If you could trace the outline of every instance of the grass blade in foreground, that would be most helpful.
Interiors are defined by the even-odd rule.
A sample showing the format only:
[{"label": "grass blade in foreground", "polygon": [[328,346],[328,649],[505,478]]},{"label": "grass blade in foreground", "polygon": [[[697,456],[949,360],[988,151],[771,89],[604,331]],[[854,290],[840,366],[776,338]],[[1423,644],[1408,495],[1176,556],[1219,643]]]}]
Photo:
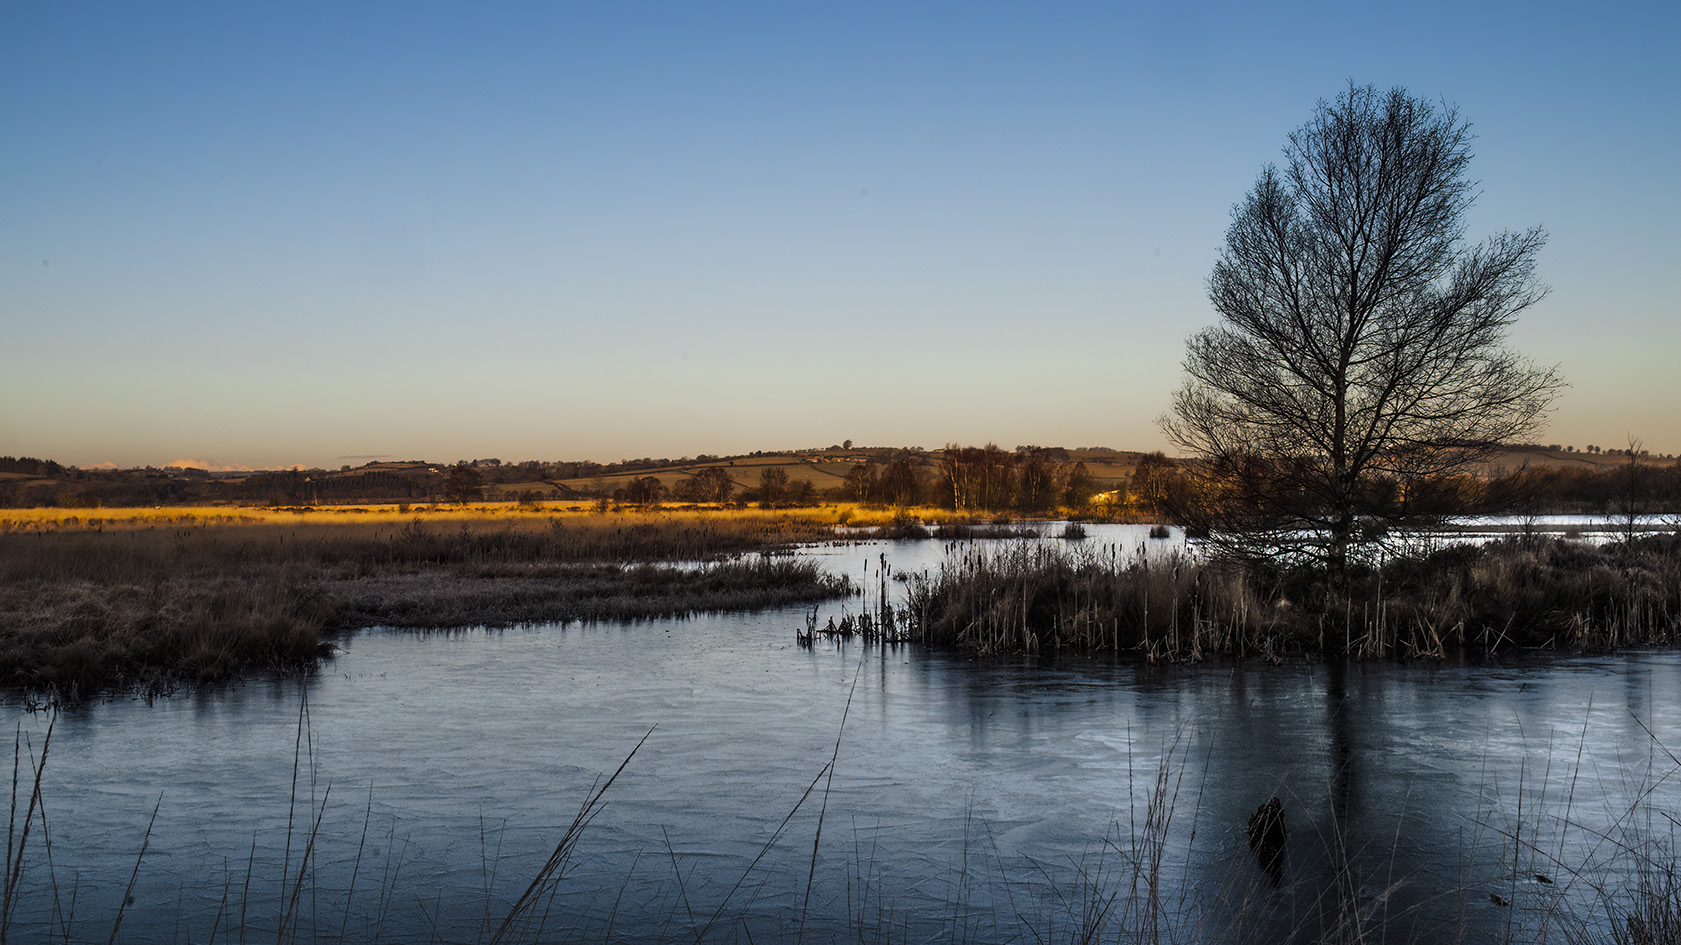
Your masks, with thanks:
[{"label": "grass blade in foreground", "polygon": [[592,791],[546,861],[525,891],[513,905],[490,939],[491,945],[501,943],[516,923],[563,880],[573,852],[584,831],[605,806],[605,795],[610,788],[654,731],[651,727],[632,749],[611,776]]}]

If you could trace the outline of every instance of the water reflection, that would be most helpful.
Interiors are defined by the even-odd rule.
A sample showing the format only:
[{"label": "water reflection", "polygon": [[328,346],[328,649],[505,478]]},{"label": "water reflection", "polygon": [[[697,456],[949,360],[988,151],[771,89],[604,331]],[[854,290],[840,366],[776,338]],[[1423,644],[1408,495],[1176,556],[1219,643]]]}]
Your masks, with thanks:
[{"label": "water reflection", "polygon": [[[60,719],[44,786],[53,864],[33,845],[17,927],[42,939],[74,891],[73,939],[107,936],[155,805],[159,812],[122,929],[140,940],[204,940],[226,932],[241,909],[252,934],[276,935],[284,919],[310,939],[478,940],[524,890],[597,780],[653,729],[584,836],[543,937],[570,940],[693,938],[778,941],[803,936],[821,942],[888,925],[894,939],[1069,937],[1100,873],[1123,903],[1140,860],[1163,879],[1162,922],[1199,924],[1214,941],[1240,923],[1247,941],[1314,935],[1340,921],[1365,922],[1390,941],[1429,940],[1461,923],[1483,933],[1595,908],[1583,877],[1623,868],[1599,834],[1619,835],[1636,798],[1672,811],[1678,799],[1674,765],[1659,743],[1681,747],[1676,691],[1681,660],[1669,653],[1503,665],[1214,665],[1152,669],[1113,659],[1069,656],[985,661],[906,647],[793,646],[801,610],[619,625],[419,634],[365,631],[346,640],[343,654],[310,678],[272,679],[154,703],[119,701],[85,707]],[[1290,831],[1276,890],[1248,849],[1248,817],[1275,795]],[[835,568],[937,568],[936,542],[823,550]],[[44,720],[19,716],[38,747]]]}]

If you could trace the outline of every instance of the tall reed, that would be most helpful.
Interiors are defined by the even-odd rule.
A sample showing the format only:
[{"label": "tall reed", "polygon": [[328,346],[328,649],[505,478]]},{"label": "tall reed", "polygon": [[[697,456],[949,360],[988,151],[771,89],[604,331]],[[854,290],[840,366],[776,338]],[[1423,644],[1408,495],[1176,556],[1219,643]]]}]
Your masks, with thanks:
[{"label": "tall reed", "polygon": [[1126,557],[1114,546],[1096,549],[1026,545],[997,550],[967,550],[935,572],[911,576],[900,618],[911,641],[968,648],[982,653],[1033,652],[1064,648],[1087,650],[1137,650],[1152,659],[1191,658],[1221,654],[1271,651],[1284,626],[1277,609],[1266,605],[1242,575],[1214,572],[1179,554],[1156,560]]},{"label": "tall reed", "polygon": [[1672,642],[1681,630],[1681,536],[1649,536],[1599,547],[1560,540],[1515,539],[1390,560],[1341,584],[1312,573],[1260,567],[1245,569],[1211,564],[1183,555],[1129,555],[1112,546],[1098,549],[1028,545],[995,550],[966,550],[934,572],[911,576],[899,623],[910,640],[989,653],[1038,652],[1062,648],[1135,652],[1150,660],[1194,660],[1217,656],[1280,658],[1283,654],[1317,651],[1371,658],[1441,658],[1454,649],[1494,650],[1515,645],[1589,649]]}]

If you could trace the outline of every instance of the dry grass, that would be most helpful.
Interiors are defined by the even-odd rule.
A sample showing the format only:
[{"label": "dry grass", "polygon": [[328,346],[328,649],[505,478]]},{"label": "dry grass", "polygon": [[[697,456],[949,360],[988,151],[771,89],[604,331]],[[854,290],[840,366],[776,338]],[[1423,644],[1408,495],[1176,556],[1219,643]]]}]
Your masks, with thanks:
[{"label": "dry grass", "polygon": [[1467,647],[1491,649],[1510,644],[1578,650],[1609,650],[1624,646],[1672,643],[1681,629],[1681,535],[1652,535],[1599,546],[1562,539],[1511,538],[1479,546],[1450,548],[1421,559],[1403,559],[1367,577],[1353,590],[1351,607],[1361,612],[1347,630],[1348,645],[1361,656],[1442,655],[1446,650]]},{"label": "dry grass", "polygon": [[667,523],[729,519],[734,527],[753,522],[768,528],[831,525],[855,506],[844,504],[790,510],[726,509],[703,505],[647,511],[617,510],[601,514],[587,501],[525,503],[489,502],[469,504],[378,504],[311,506],[171,506],[152,508],[73,509],[61,508],[0,509],[0,532],[88,531],[233,525],[292,525],[346,523],[375,525],[408,524],[417,520],[432,523],[459,523],[477,527],[492,523],[517,524],[535,522],[547,525],[556,519],[581,525],[591,522],[652,522]]},{"label": "dry grass", "polygon": [[1215,575],[1183,557],[1153,562],[1123,562],[1107,553],[1033,544],[995,552],[971,551],[933,575],[913,577],[900,620],[912,640],[975,650],[982,653],[1027,652],[1055,649],[1137,651],[1152,659],[1192,659],[1226,653],[1271,652],[1284,632],[1277,608],[1267,606],[1239,577]]},{"label": "dry grass", "polygon": [[1292,652],[1341,652],[1363,658],[1443,658],[1452,650],[1492,651],[1514,646],[1591,650],[1672,642],[1681,631],[1681,536],[1651,536],[1599,547],[1560,540],[1516,540],[1453,548],[1427,557],[1398,560],[1340,587],[1313,575],[1220,569],[1180,557],[1151,563],[1124,561],[1098,553],[1040,546],[966,555],[932,576],[914,579],[898,622],[910,640],[968,648],[984,653],[1064,649],[1134,651],[1151,660],[1194,660],[1217,656],[1278,656]]},{"label": "dry grass", "polygon": [[[827,517],[788,512],[532,515],[499,510],[399,517],[388,513],[302,513],[173,509],[136,511],[116,526],[73,516],[26,518],[38,527],[0,532],[0,685],[83,694],[111,686],[157,686],[216,680],[263,668],[310,665],[327,647],[331,631],[364,626],[429,627],[676,616],[706,610],[752,609],[835,596],[847,589],[806,560],[730,558],[832,536]],[[661,562],[709,562],[702,568],[665,568]]]}]

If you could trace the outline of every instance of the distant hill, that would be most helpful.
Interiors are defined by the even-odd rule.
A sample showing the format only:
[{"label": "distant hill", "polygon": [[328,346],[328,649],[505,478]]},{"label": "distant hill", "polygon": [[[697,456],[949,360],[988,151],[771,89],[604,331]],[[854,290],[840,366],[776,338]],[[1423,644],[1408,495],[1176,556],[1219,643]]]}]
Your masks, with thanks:
[{"label": "distant hill", "polygon": [[[487,500],[586,501],[602,494],[613,496],[640,479],[652,477],[670,494],[682,482],[708,469],[720,469],[736,496],[758,489],[767,470],[780,470],[810,498],[823,498],[844,484],[850,471],[873,464],[880,468],[897,458],[913,468],[927,486],[938,480],[943,450],[891,447],[836,447],[817,449],[672,459],[645,458],[614,463],[528,461],[510,464],[491,458],[451,463],[418,460],[378,461],[341,469],[210,470],[187,464],[129,469],[95,468],[77,469],[44,460],[0,458],[0,505],[130,506],[208,503],[285,505],[369,503],[431,503],[448,501],[450,472],[459,465],[469,470]],[[1037,455],[1068,468],[1080,462],[1099,492],[1125,484],[1143,453],[1100,448],[1034,448]]]},{"label": "distant hill", "polygon": [[[1603,471],[1609,468],[1626,466],[1630,459],[1627,449],[1599,450],[1593,452],[1577,451],[1548,446],[1525,445],[1512,447],[1502,451],[1477,471],[1481,476],[1490,477],[1513,473],[1523,468],[1536,469],[1571,468],[1589,471]],[[1635,457],[1636,463],[1643,466],[1672,466],[1676,461],[1675,457],[1664,454],[1655,454],[1645,451]]]},{"label": "distant hill", "polygon": [[[46,459],[0,457],[0,506],[54,505],[80,507],[203,504],[317,505],[370,503],[419,504],[450,502],[463,482],[477,486],[484,500],[591,501],[599,496],[626,498],[652,478],[667,499],[683,499],[682,487],[704,473],[713,481],[726,480],[732,497],[753,500],[767,476],[784,476],[791,499],[807,502],[840,495],[850,476],[885,476],[893,463],[920,483],[919,501],[939,503],[944,449],[838,446],[829,448],[671,459],[644,458],[613,463],[477,460],[449,463],[418,460],[379,461],[333,470],[212,471],[188,466],[137,469],[71,468]],[[1584,451],[1528,444],[1507,449],[1471,473],[1491,479],[1525,470],[1561,475],[1578,485],[1561,485],[1560,501],[1595,503],[1603,488],[1589,488],[1583,479],[1606,478],[1629,464],[1627,450]],[[1058,481],[1067,481],[1081,467],[1091,492],[1103,493],[1126,488],[1145,453],[1104,448],[1021,448],[989,453],[1006,463],[1024,463],[1031,457],[1053,469]],[[1675,468],[1674,457],[1644,454],[1633,458],[1642,467]]]}]

